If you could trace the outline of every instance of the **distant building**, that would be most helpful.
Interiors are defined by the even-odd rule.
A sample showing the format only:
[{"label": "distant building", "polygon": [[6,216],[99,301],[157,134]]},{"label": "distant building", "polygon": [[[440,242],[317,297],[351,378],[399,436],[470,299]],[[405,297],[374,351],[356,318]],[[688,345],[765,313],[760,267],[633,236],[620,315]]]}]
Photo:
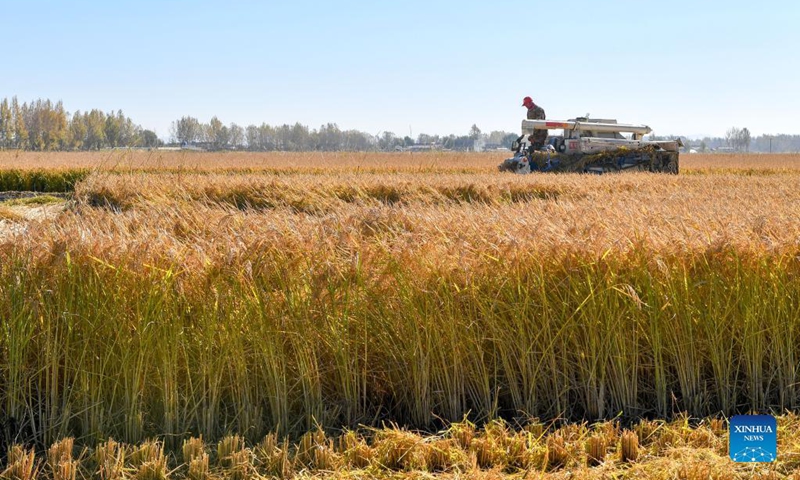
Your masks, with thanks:
[{"label": "distant building", "polygon": [[509,150],[509,148],[497,143],[488,143],[483,146],[483,151],[505,151]]},{"label": "distant building", "polygon": [[404,151],[413,152],[422,152],[436,150],[442,150],[442,144],[414,144],[403,149]]}]

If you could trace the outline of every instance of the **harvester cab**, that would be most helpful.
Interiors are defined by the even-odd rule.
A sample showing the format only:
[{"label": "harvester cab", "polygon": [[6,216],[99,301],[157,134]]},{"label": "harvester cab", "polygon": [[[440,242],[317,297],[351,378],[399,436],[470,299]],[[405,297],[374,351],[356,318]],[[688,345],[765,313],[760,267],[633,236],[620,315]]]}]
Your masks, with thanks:
[{"label": "harvester cab", "polygon": [[[612,119],[591,119],[582,117],[565,121],[522,120],[522,134],[512,146],[515,155],[497,166],[499,170],[517,173],[528,173],[535,171],[601,173],[635,170],[677,174],[679,149],[683,145],[680,139],[663,141],[644,140],[644,135],[653,132],[647,125],[621,124]],[[549,135],[543,149],[533,150],[530,139],[535,130],[560,130],[564,133],[560,135]]]}]

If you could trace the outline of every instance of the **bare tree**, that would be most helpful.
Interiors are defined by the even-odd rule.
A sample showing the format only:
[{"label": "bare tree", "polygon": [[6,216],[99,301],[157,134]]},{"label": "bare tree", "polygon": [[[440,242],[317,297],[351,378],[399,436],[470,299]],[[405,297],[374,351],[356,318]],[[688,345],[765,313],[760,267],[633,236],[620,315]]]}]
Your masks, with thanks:
[{"label": "bare tree", "polygon": [[727,146],[732,147],[730,148],[738,149],[738,142],[740,135],[740,130],[736,127],[732,127],[727,130],[725,138]]},{"label": "bare tree", "polygon": [[740,145],[745,151],[749,151],[751,140],[751,134],[747,128],[743,128],[740,132]]}]

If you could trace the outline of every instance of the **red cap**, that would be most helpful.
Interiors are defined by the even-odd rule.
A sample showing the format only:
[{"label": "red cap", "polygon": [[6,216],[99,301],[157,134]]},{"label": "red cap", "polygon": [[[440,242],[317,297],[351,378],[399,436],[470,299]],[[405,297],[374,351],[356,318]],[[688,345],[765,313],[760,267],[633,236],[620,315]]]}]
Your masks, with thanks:
[{"label": "red cap", "polygon": [[527,96],[523,99],[523,103],[522,106],[534,105],[532,100],[531,97]]}]

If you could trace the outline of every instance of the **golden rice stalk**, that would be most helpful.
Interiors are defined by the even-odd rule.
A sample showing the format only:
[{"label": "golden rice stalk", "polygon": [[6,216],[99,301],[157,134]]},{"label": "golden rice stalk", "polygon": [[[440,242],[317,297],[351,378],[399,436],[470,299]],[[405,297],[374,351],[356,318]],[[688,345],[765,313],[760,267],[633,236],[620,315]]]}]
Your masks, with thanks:
[{"label": "golden rice stalk", "polygon": [[464,471],[469,470],[469,456],[454,438],[435,438],[427,444],[424,450],[426,470],[430,472],[442,472],[449,471],[454,469]]},{"label": "golden rice stalk", "polygon": [[545,431],[545,425],[537,419],[533,419],[525,425],[523,429],[534,438],[534,439],[538,441],[542,439],[544,435]]},{"label": "golden rice stalk", "polygon": [[458,423],[453,423],[448,430],[448,435],[455,440],[462,449],[468,449],[475,435],[475,425],[470,422],[465,420],[465,421]]},{"label": "golden rice stalk", "polygon": [[269,433],[254,449],[255,463],[258,469],[262,470],[268,475],[284,478],[288,477],[291,473],[292,469],[292,463],[289,456],[290,446],[288,439],[284,439],[281,443],[275,433]]},{"label": "golden rice stalk", "polygon": [[548,435],[546,444],[547,448],[547,461],[546,463],[549,468],[553,469],[565,466],[569,458],[569,454],[564,436],[559,434]]},{"label": "golden rice stalk", "polygon": [[379,430],[374,443],[376,454],[376,463],[382,468],[392,470],[398,470],[413,471],[426,469],[426,446],[422,437],[412,432],[395,428]]},{"label": "golden rice stalk", "polygon": [[596,466],[602,463],[605,459],[607,448],[606,442],[604,436],[594,435],[586,440],[585,444],[586,458],[587,466]]},{"label": "golden rice stalk", "polygon": [[249,449],[244,448],[244,449],[234,452],[230,456],[230,465],[225,473],[227,478],[231,480],[246,480],[254,477],[256,472],[252,460],[252,455]]},{"label": "golden rice stalk", "polygon": [[192,437],[184,440],[182,447],[183,463],[190,464],[195,459],[202,456],[205,452],[205,445],[201,435],[200,437]]},{"label": "golden rice stalk", "polygon": [[313,468],[313,451],[315,444],[313,432],[306,432],[300,439],[297,445],[294,460],[298,464],[308,468]]},{"label": "golden rice stalk", "polygon": [[74,438],[68,437],[57,442],[50,447],[47,452],[47,464],[54,480],[75,480],[77,474],[78,462],[74,460],[73,456],[74,448]]},{"label": "golden rice stalk", "polygon": [[505,446],[507,461],[508,465],[518,469],[527,470],[532,460],[533,460],[529,454],[531,450],[531,435],[523,431],[524,432],[518,432],[508,435],[505,441]]},{"label": "golden rice stalk", "polygon": [[726,423],[725,419],[721,418],[713,418],[709,420],[709,427],[714,434],[720,436],[724,434],[728,429],[727,423]]},{"label": "golden rice stalk", "polygon": [[363,437],[352,431],[347,431],[338,438],[338,453],[342,455],[343,462],[348,466],[352,468],[366,468],[373,460],[375,456],[374,451],[368,444]]},{"label": "golden rice stalk", "polygon": [[130,455],[130,462],[135,468],[149,462],[159,463],[165,458],[163,444],[157,441],[148,440],[144,442],[139,446],[134,448]]},{"label": "golden rice stalk", "polygon": [[685,441],[679,429],[666,426],[658,430],[660,431],[653,437],[652,445],[653,451],[657,454],[661,454],[673,448],[679,447],[684,445]]},{"label": "golden rice stalk", "polygon": [[265,467],[270,463],[269,461],[274,455],[280,451],[279,445],[279,441],[275,433],[270,433],[265,436],[265,438],[254,447],[254,455],[256,463],[259,467]]},{"label": "golden rice stalk", "polygon": [[63,460],[72,460],[74,448],[74,438],[70,437],[61,440],[53,444],[47,451],[47,460],[48,466],[53,467]]},{"label": "golden rice stalk", "polygon": [[147,461],[141,464],[135,474],[135,480],[167,480],[167,471],[166,458],[155,461]]},{"label": "golden rice stalk", "polygon": [[207,452],[202,452],[190,458],[188,465],[187,478],[190,480],[207,480],[209,477],[209,456]]},{"label": "golden rice stalk", "polygon": [[78,469],[78,462],[74,460],[61,460],[55,467],[52,472],[52,476],[53,480],[76,480]]},{"label": "golden rice stalk", "polygon": [[[678,478],[685,480],[704,480],[717,477],[713,475],[712,467],[710,465],[696,461],[692,461],[681,464],[678,470]],[[729,479],[733,477],[725,477]]]},{"label": "golden rice stalk", "polygon": [[654,441],[660,432],[658,431],[664,426],[659,422],[648,420],[642,420],[633,428],[641,444],[645,446]]},{"label": "golden rice stalk", "polygon": [[484,438],[474,438],[470,444],[470,451],[475,458],[478,467],[484,469],[493,464],[495,457],[492,451],[492,444]]},{"label": "golden rice stalk", "polygon": [[338,469],[341,463],[341,457],[336,452],[331,439],[328,442],[316,445],[314,448],[313,462],[315,469],[322,471],[332,471]]},{"label": "golden rice stalk", "polygon": [[234,458],[235,454],[244,450],[244,438],[238,435],[228,435],[218,442],[217,447],[217,464],[223,468],[231,468],[234,464],[235,460]]},{"label": "golden rice stalk", "polygon": [[136,470],[135,476],[136,480],[165,480],[167,476],[167,461],[162,443],[157,441],[146,441],[138,447],[134,449],[130,456],[130,460],[132,465]]},{"label": "golden rice stalk", "polygon": [[523,455],[522,461],[518,467],[524,470],[529,471],[533,470],[537,471],[541,471],[547,468],[548,464],[548,449],[545,444],[537,442],[531,442],[528,446]]},{"label": "golden rice stalk", "polygon": [[97,474],[101,480],[117,480],[123,478],[125,459],[125,447],[112,439],[110,439],[102,444],[95,450],[95,459],[98,469]]},{"label": "golden rice stalk", "polygon": [[720,443],[720,439],[714,431],[705,425],[701,425],[693,429],[688,434],[686,440],[689,445],[698,448],[716,448]]},{"label": "golden rice stalk", "polygon": [[22,447],[18,445],[14,445],[8,452],[7,460],[8,460],[6,469],[0,475],[3,479],[14,480],[33,480],[38,477],[40,467],[37,461],[33,450],[26,450]]},{"label": "golden rice stalk", "polygon": [[325,433],[321,427],[312,432],[308,432],[302,436],[297,447],[297,452],[295,458],[296,462],[308,468],[325,471],[331,471],[337,469],[341,462],[341,456],[334,447],[333,441],[326,438]]},{"label": "golden rice stalk", "polygon": [[634,462],[638,459],[639,453],[639,438],[635,431],[626,430],[621,434],[620,444],[621,460],[624,462]]}]

